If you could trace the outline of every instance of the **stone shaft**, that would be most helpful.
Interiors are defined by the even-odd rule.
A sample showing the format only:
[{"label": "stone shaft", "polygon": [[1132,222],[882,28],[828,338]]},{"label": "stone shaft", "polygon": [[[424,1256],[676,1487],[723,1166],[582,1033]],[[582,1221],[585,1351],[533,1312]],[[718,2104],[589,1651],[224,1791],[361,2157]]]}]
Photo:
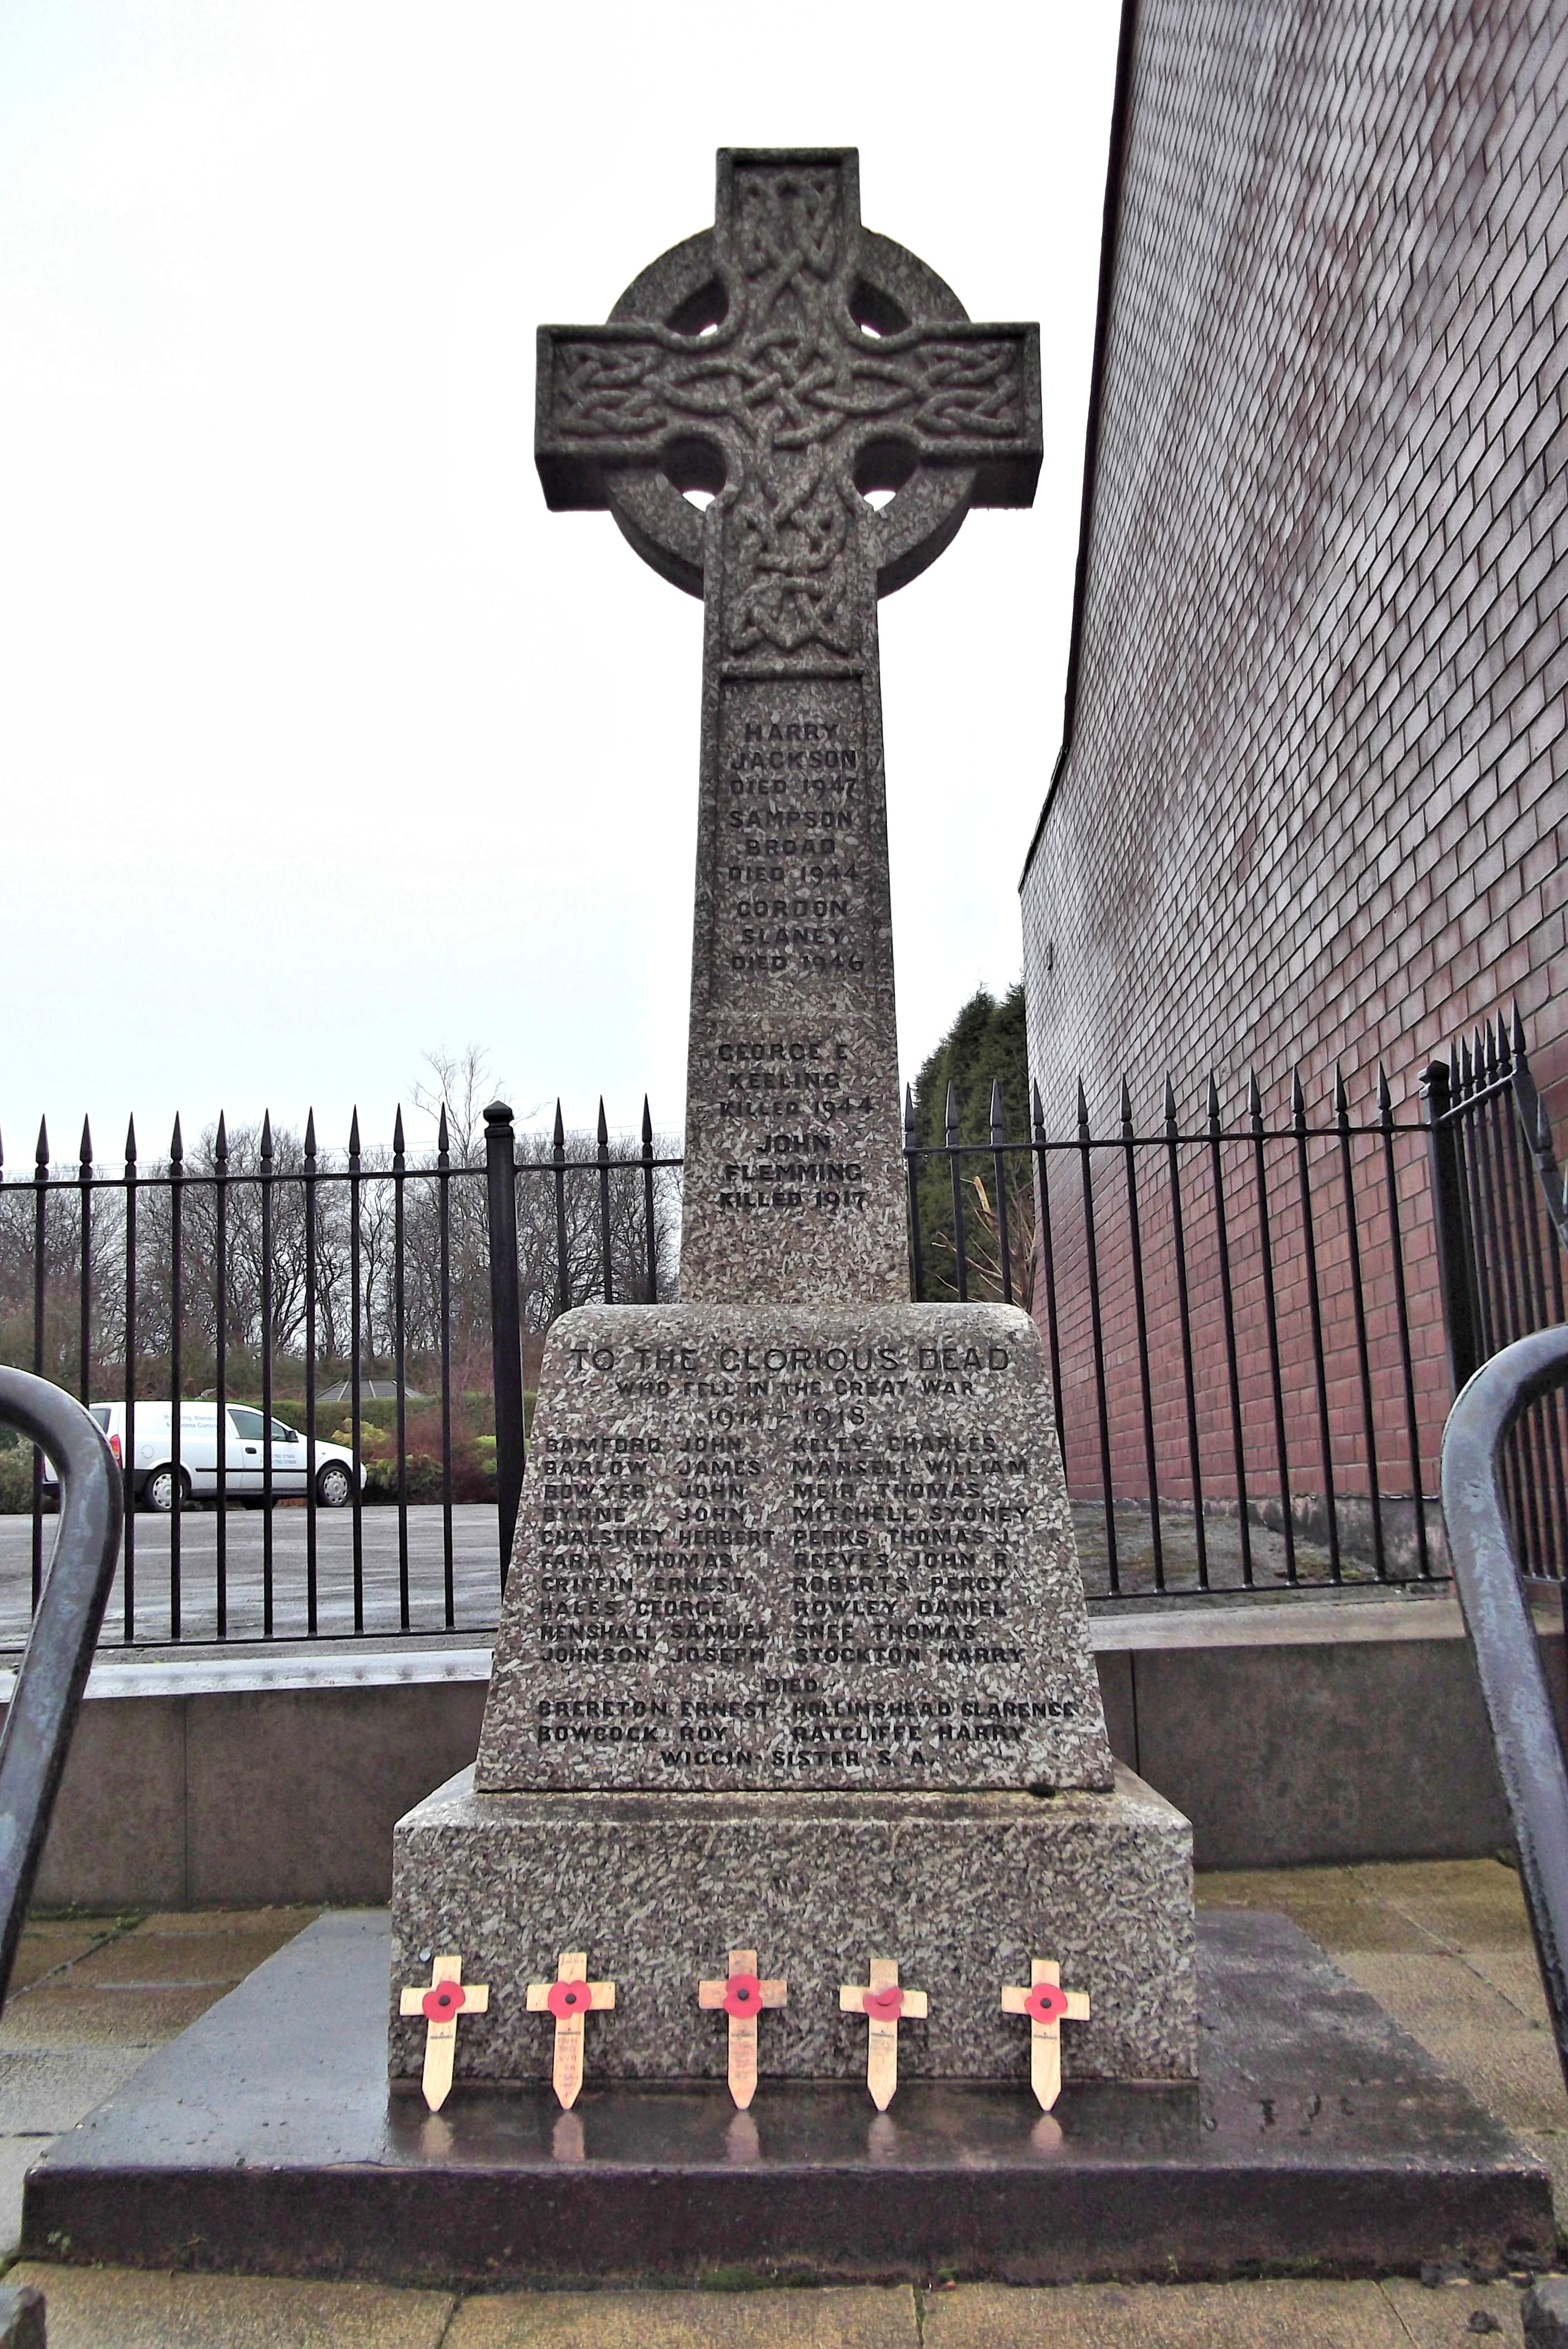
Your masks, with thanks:
[{"label": "stone shaft", "polygon": [[[906,1220],[898,1117],[898,1069],[873,568],[857,548],[850,593],[861,657],[853,665],[728,659],[724,600],[734,565],[710,567],[688,1055],[681,1288],[682,1303],[735,1302],[760,1294],[782,1303],[893,1302],[908,1296]],[[727,518],[716,513],[709,531],[720,536]]]}]

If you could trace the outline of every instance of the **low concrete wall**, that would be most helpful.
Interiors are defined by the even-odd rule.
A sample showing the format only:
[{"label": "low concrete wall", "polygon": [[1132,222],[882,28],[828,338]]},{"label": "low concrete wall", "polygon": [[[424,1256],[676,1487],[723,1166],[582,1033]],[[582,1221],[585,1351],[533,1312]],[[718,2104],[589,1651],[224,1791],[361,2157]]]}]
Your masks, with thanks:
[{"label": "low concrete wall", "polygon": [[256,1664],[182,1662],[95,1667],[48,1840],[36,1898],[48,1906],[181,1908],[299,1901],[383,1904],[389,1897],[392,1829],[396,1820],[475,1754],[485,1694],[489,1650],[346,1659],[340,1653]]},{"label": "low concrete wall", "polygon": [[[1114,1752],[1191,1817],[1198,1867],[1249,1868],[1357,1860],[1483,1856],[1512,1841],[1472,1658],[1456,1600],[1381,1599],[1292,1603],[1099,1619],[1094,1634]],[[1562,1708],[1564,1651],[1559,1618],[1537,1615],[1544,1661]]]},{"label": "low concrete wall", "polygon": [[[46,1850],[37,1897],[45,1905],[188,1907],[284,1902],[384,1903],[388,1897],[393,1823],[474,1755],[490,1661],[486,1648],[374,1651],[339,1648],[96,1665]],[[1093,1630],[1113,1750],[1192,1819],[1200,1867],[1248,1868],[1491,1853],[1510,1835],[1468,1643],[1453,1600],[1383,1599],[1146,1612],[1096,1619]],[[1562,1636],[1542,1640],[1554,1685],[1564,1685]]]}]

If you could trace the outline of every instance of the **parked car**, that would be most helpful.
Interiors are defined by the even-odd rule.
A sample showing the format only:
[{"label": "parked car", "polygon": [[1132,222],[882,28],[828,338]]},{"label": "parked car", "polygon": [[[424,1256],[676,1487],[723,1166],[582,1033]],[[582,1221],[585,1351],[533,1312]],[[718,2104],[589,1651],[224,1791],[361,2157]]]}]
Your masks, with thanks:
[{"label": "parked car", "polygon": [[[134,1417],[133,1495],[143,1506],[167,1513],[173,1507],[172,1407],[170,1402],[137,1401]],[[225,1483],[229,1497],[259,1504],[263,1496],[265,1419],[259,1410],[241,1404],[226,1405]],[[181,1404],[180,1439],[182,1504],[215,1495],[217,1489],[217,1406],[212,1402],[185,1402]],[[277,1498],[300,1497],[307,1491],[307,1443],[300,1430],[274,1417],[272,1421],[272,1492]],[[315,1449],[316,1499],[324,1507],[345,1507],[352,1498],[356,1464],[351,1450],[317,1439]],[[119,1402],[91,1405],[91,1414],[107,1435],[115,1458],[124,1464],[126,1405]],[[357,1471],[360,1486],[366,1482],[363,1464]]]}]

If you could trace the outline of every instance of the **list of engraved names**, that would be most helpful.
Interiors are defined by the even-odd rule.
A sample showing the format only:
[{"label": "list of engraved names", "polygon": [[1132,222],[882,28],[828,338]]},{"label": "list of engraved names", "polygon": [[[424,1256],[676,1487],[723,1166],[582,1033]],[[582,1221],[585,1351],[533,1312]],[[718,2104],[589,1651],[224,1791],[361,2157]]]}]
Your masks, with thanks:
[{"label": "list of engraved names", "polygon": [[718,835],[713,845],[713,929],[708,963],[710,1026],[693,1039],[695,1090],[713,1105],[720,1164],[717,1207],[721,1214],[858,1214],[866,1208],[866,1129],[893,1075],[863,1009],[876,996],[879,933],[885,925],[885,849],[869,839],[862,693],[858,680],[794,687],[727,684],[721,704]]},{"label": "list of engraved names", "polygon": [[1041,1670],[1038,1530],[1030,1525],[1039,1480],[1011,1340],[978,1329],[782,1338],[673,1330],[678,1309],[618,1338],[603,1310],[557,1326],[554,1406],[536,1431],[512,1616],[528,1708],[516,1725],[538,1754],[613,1761],[617,1782],[740,1776],[753,1783],[847,1783],[866,1769],[908,1781],[1015,1775],[1020,1753],[1078,1714],[1078,1699]]}]

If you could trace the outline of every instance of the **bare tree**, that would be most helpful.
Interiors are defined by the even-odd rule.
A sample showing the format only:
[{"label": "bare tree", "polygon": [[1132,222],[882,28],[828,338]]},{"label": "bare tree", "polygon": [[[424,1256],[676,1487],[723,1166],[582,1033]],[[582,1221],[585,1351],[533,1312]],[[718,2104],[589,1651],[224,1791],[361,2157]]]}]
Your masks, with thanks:
[{"label": "bare tree", "polygon": [[[486,1052],[471,1045],[459,1055],[432,1052],[412,1099],[432,1125],[431,1142],[395,1159],[385,1147],[307,1157],[301,1134],[287,1126],[207,1128],[175,1168],[168,1156],[138,1164],[133,1193],[119,1167],[96,1169],[87,1206],[88,1387],[97,1396],[120,1391],[129,1345],[141,1394],[168,1392],[175,1332],[174,1231],[177,1212],[181,1248],[178,1306],[181,1385],[190,1393],[212,1384],[221,1347],[231,1392],[259,1389],[263,1346],[271,1347],[275,1391],[286,1397],[303,1381],[307,1298],[313,1299],[317,1373],[347,1374],[357,1305],[361,1371],[386,1375],[397,1350],[397,1227],[401,1214],[404,1357],[411,1382],[434,1385],[444,1350],[450,1351],[455,1391],[489,1389],[490,1356],[490,1271],[483,1109],[495,1090]],[[558,1113],[552,1131],[523,1131],[515,1148],[523,1327],[537,1337],[562,1309],[610,1295],[616,1302],[645,1301],[651,1292],[667,1301],[676,1289],[681,1175],[667,1139],[565,1130]],[[83,1204],[78,1168],[55,1167],[43,1191],[42,1319],[37,1336],[46,1374],[80,1391]],[[34,1360],[40,1186],[26,1175],[0,1185],[0,1359],[26,1366]],[[127,1336],[127,1235],[131,1201],[136,1219],[134,1326]]]}]

